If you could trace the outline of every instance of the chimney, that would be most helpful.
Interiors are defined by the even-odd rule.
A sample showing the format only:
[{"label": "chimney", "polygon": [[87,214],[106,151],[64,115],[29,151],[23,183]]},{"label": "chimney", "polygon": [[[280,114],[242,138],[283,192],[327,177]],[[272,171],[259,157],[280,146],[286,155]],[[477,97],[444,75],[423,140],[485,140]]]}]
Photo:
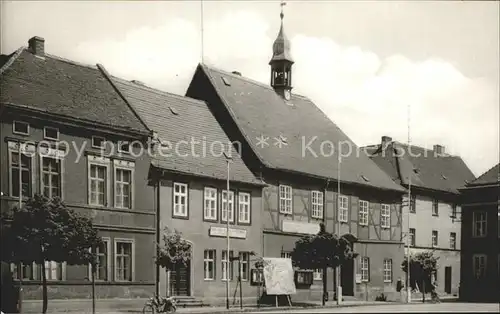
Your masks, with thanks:
[{"label": "chimney", "polygon": [[445,155],[445,147],[441,145],[439,145],[437,144],[433,146],[434,155],[437,156],[441,156]]},{"label": "chimney", "polygon": [[392,138],[388,136],[382,136],[381,141],[382,147],[385,149],[390,142],[392,142]]},{"label": "chimney", "polygon": [[29,50],[35,55],[43,57],[44,55],[44,42],[45,42],[44,38],[36,36],[30,38],[28,42],[29,46]]},{"label": "chimney", "polygon": [[241,76],[241,73],[238,71],[232,71],[232,74],[236,75]]}]

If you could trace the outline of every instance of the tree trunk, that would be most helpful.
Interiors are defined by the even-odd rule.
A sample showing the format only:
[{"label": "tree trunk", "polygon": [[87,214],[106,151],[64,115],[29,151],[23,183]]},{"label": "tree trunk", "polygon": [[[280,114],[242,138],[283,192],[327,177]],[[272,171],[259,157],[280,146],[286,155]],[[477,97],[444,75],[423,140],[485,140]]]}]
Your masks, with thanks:
[{"label": "tree trunk", "polygon": [[327,269],[325,266],[322,271],[323,273],[323,290],[322,305],[325,306],[327,297]]},{"label": "tree trunk", "polygon": [[41,265],[42,279],[42,294],[43,302],[42,313],[45,314],[47,313],[48,302],[47,291],[47,282],[45,268],[45,259],[46,258],[42,257]]},{"label": "tree trunk", "polygon": [[422,281],[422,291],[423,298],[422,300],[424,304],[425,302],[425,292],[426,294],[425,285],[425,276],[424,279]]}]

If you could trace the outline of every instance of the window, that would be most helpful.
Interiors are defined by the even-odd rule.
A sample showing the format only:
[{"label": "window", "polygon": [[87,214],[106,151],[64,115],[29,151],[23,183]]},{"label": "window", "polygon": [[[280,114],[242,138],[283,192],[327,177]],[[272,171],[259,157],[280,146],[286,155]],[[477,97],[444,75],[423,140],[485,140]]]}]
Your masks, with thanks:
[{"label": "window", "polygon": [[233,256],[233,251],[229,251],[229,261],[228,258],[227,250],[223,250],[225,251],[222,251],[222,259],[221,261],[222,265],[221,271],[222,269],[222,280],[225,281],[227,277],[227,270],[229,273],[229,280],[233,280],[233,264],[232,260]]},{"label": "window", "polygon": [[241,280],[244,281],[248,281],[249,277],[249,264],[250,256],[249,252],[240,252],[239,254],[240,264]]},{"label": "window", "polygon": [[323,192],[317,191],[312,191],[312,210],[311,214],[312,218],[323,219]]},{"label": "window", "polygon": [[487,213],[484,211],[476,211],[474,212],[473,213],[473,237],[485,237],[487,233]]},{"label": "window", "polygon": [[240,192],[239,195],[239,212],[238,221],[241,223],[250,223],[250,194],[248,193]]},{"label": "window", "polygon": [[450,249],[456,249],[456,233],[452,232],[450,234]]},{"label": "window", "polygon": [[14,121],[13,124],[13,133],[16,134],[25,135],[29,135],[29,124],[24,122],[16,121]]},{"label": "window", "polygon": [[45,275],[47,280],[50,281],[59,281],[63,280],[63,272],[64,270],[63,263],[51,261],[45,261]]},{"label": "window", "polygon": [[58,140],[59,138],[59,130],[56,128],[48,127],[44,127],[44,139],[54,140]]},{"label": "window", "polygon": [[45,196],[49,198],[52,198],[57,196],[60,197],[61,177],[61,160],[54,158],[46,157],[42,157],[42,191]]},{"label": "window", "polygon": [[173,211],[173,215],[179,217],[188,217],[188,188],[187,184],[174,182],[174,186]]},{"label": "window", "polygon": [[322,270],[320,269],[316,269],[315,271],[314,269],[313,276],[313,280],[317,281],[321,281],[322,279]]},{"label": "window", "polygon": [[26,281],[27,280],[41,280],[41,269],[40,265],[34,263],[28,264],[24,264],[21,263],[17,264],[11,264],[11,270],[13,274],[13,279],[17,279],[18,280],[21,278]]},{"label": "window", "polygon": [[215,261],[216,251],[214,250],[205,250],[204,253],[204,279],[207,280],[214,280],[215,278]]},{"label": "window", "polygon": [[474,255],[473,256],[473,265],[474,277],[477,279],[482,279],[484,278],[486,274],[487,260],[487,256],[483,254],[476,254]]},{"label": "window", "polygon": [[104,147],[105,139],[103,137],[93,136],[92,139],[92,147],[95,148],[102,148]]},{"label": "window", "polygon": [[452,204],[452,209],[451,218],[456,218],[457,216],[457,206],[456,204]]},{"label": "window", "polygon": [[437,247],[438,245],[438,231],[434,230],[432,232],[432,245],[433,247]]},{"label": "window", "polygon": [[204,192],[204,219],[209,220],[217,220],[217,189],[208,187],[205,187]]},{"label": "window", "polygon": [[131,189],[132,181],[132,171],[125,169],[117,168],[115,174],[115,207],[120,208],[131,208],[132,188]]},{"label": "window", "polygon": [[89,175],[89,204],[93,205],[106,206],[107,204],[106,181],[107,183],[107,167],[102,165],[90,164]]},{"label": "window", "polygon": [[384,282],[392,282],[392,259],[384,259],[383,266],[383,276]]},{"label": "window", "polygon": [[362,257],[361,260],[361,280],[364,282],[368,282],[369,280],[369,258],[367,257]]},{"label": "window", "polygon": [[286,214],[292,214],[292,188],[289,186],[284,185],[280,185],[279,188],[279,196],[280,202],[279,204],[280,212]]},{"label": "window", "polygon": [[[100,281],[109,281],[109,273],[110,265],[109,261],[110,247],[110,238],[103,238],[101,243],[96,249],[97,260],[98,262],[96,269],[95,280]],[[91,267],[89,264],[89,280],[91,277]]]},{"label": "window", "polygon": [[432,202],[432,215],[434,216],[438,216],[439,214],[439,205],[438,201],[434,199]]},{"label": "window", "polygon": [[[223,191],[222,192],[222,206],[221,219],[223,222],[227,222],[228,216],[229,213],[229,220],[230,222],[234,222],[234,193],[233,191],[229,191],[229,202],[227,199],[227,190]],[[229,210],[228,207],[228,202],[229,204]]]},{"label": "window", "polygon": [[416,244],[416,230],[414,228],[410,228],[409,231],[409,245],[411,246],[415,246]]},{"label": "window", "polygon": [[122,141],[118,142],[118,152],[121,153],[130,153],[130,146],[129,142],[123,141],[124,142],[120,142]]},{"label": "window", "polygon": [[391,213],[390,206],[386,204],[382,204],[381,207],[381,227],[384,228],[390,228],[391,220]]},{"label": "window", "polygon": [[348,222],[348,198],[345,196],[339,196],[339,213],[338,211],[339,218],[338,218],[340,222]]},{"label": "window", "polygon": [[359,203],[359,224],[362,225],[368,225],[369,206],[369,203],[366,201],[360,200]]},{"label": "window", "polygon": [[129,240],[115,240],[115,281],[133,281],[133,242]]},{"label": "window", "polygon": [[[31,197],[32,179],[31,181],[32,176],[31,172],[32,166],[32,158],[25,155],[21,153],[21,168],[19,161],[19,153],[12,151],[11,154],[11,196],[19,197],[19,191],[21,187],[22,196]],[[19,171],[21,171],[21,183],[20,185],[19,178]]]},{"label": "window", "polygon": [[410,213],[416,213],[416,197],[415,195],[411,195],[410,209]]},{"label": "window", "polygon": [[281,253],[281,258],[287,258],[291,259],[291,252],[287,252],[283,251]]}]

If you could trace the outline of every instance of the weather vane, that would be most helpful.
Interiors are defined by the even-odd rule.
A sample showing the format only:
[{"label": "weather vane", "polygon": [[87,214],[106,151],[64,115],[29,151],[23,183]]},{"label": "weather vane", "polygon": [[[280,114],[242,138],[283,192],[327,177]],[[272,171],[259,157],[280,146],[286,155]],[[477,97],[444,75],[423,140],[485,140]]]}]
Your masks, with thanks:
[{"label": "weather vane", "polygon": [[283,9],[286,4],[286,3],[285,1],[281,1],[280,5],[281,7],[281,11],[280,16],[282,20],[284,16]]}]

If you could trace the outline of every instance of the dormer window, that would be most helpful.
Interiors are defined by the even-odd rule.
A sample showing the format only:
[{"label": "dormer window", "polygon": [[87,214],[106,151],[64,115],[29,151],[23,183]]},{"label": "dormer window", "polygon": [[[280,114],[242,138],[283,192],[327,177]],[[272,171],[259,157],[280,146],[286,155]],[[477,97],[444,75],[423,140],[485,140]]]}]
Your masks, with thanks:
[{"label": "dormer window", "polygon": [[44,139],[53,140],[58,140],[59,138],[59,130],[56,128],[49,127],[45,127],[44,130]]},{"label": "dormer window", "polygon": [[222,76],[222,78],[221,76],[222,80],[226,86],[231,86],[231,85],[228,79],[227,78]]},{"label": "dormer window", "polygon": [[367,176],[361,175],[361,176],[361,177],[364,181],[369,182],[371,181],[366,177]]},{"label": "dormer window", "polygon": [[178,111],[173,107],[169,107],[170,110],[172,114],[177,115],[178,115]]},{"label": "dormer window", "polygon": [[25,135],[29,135],[29,129],[30,131],[29,125],[28,123],[19,121],[14,121],[13,124],[13,132],[14,134]]}]

